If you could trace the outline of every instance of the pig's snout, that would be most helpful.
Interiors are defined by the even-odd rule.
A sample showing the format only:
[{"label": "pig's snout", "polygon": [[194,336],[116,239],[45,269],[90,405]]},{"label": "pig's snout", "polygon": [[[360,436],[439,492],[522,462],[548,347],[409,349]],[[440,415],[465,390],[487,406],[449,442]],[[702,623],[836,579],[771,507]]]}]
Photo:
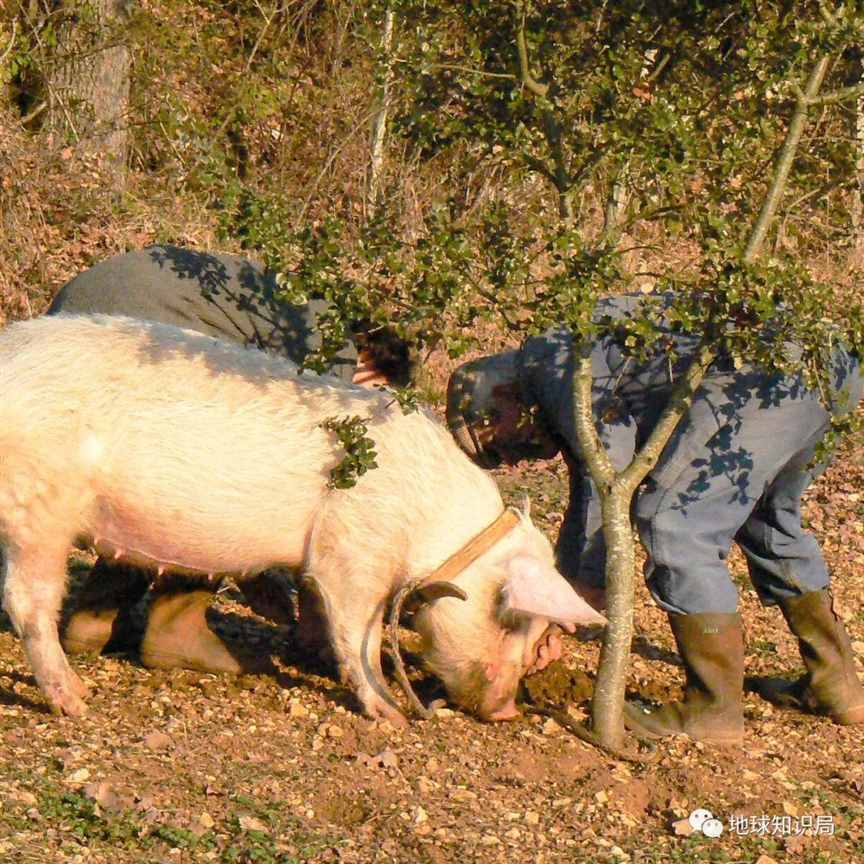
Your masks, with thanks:
[{"label": "pig's snout", "polygon": [[481,719],[493,722],[513,719],[522,716],[516,705],[515,700],[522,672],[521,665],[517,663],[506,663],[497,669],[497,674],[491,675],[487,666],[487,684],[475,712]]},{"label": "pig's snout", "polygon": [[521,713],[516,706],[514,697],[510,697],[503,705],[494,709],[487,713],[481,707],[480,714],[480,718],[492,722],[513,720],[521,716]]}]

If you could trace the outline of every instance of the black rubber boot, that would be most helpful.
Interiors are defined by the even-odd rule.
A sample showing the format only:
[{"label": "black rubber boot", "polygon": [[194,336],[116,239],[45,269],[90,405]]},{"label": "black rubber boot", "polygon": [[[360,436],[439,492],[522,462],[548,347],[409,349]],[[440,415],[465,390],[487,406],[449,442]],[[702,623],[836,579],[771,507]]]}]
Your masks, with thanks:
[{"label": "black rubber boot", "polygon": [[741,621],[738,613],[709,613],[685,615],[669,614],[670,624],[687,674],[683,701],[666,704],[649,714],[629,702],[625,707],[625,723],[638,737],[659,738],[676,735],[686,735],[695,740],[721,744],[736,744],[742,741],[744,728],[742,703],[744,655]]},{"label": "black rubber boot", "polygon": [[131,609],[142,599],[148,588],[149,582],[148,574],[140,569],[120,564],[111,563],[99,558],[89,573],[76,598],[75,606],[64,627],[61,642],[66,653],[73,654],[88,652],[121,651],[135,647],[140,638],[140,626],[136,631],[131,618]]},{"label": "black rubber boot", "polygon": [[782,679],[753,679],[752,688],[772,703],[830,717],[840,725],[864,724],[864,689],[856,673],[851,645],[846,629],[834,611],[832,597],[826,589],[807,593],[779,601],[780,608],[792,632],[798,639],[799,649],[807,671],[804,677],[794,682]]}]

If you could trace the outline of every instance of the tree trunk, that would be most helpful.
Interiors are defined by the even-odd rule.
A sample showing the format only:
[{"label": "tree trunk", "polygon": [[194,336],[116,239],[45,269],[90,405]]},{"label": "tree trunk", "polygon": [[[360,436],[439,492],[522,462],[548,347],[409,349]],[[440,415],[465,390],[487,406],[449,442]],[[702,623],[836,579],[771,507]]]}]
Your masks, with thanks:
[{"label": "tree trunk", "polygon": [[[606,577],[608,625],[605,632],[592,704],[592,724],[599,741],[607,747],[620,750],[624,739],[623,711],[627,673],[633,629],[634,581],[636,559],[631,512],[632,502],[639,486],[658,461],[663,449],[689,406],[714,356],[712,347],[703,343],[697,350],[686,372],[679,378],[657,423],[647,440],[627,467],[618,472],[614,470],[595,431],[587,427],[588,414],[593,415],[590,406],[590,362],[577,370],[575,385],[579,406],[577,410],[577,435],[593,480],[601,497],[604,539],[607,551]],[[581,407],[588,404],[588,413]]]},{"label": "tree trunk", "polygon": [[[853,193],[852,215],[853,231],[853,265],[859,265],[864,259],[864,93],[855,100],[855,107],[853,125],[853,131],[856,149],[855,171],[856,175],[856,181]],[[858,84],[864,83],[864,47],[862,47],[858,63]]]},{"label": "tree trunk", "polygon": [[[612,471],[605,453],[590,452],[603,449],[592,423],[589,429],[590,399],[590,361],[578,364],[574,382],[577,404],[576,429],[583,456],[600,495],[602,504],[604,536],[607,547],[606,581],[609,624],[604,639],[592,705],[592,722],[600,743],[619,750],[624,738],[623,707],[632,633],[635,555],[630,506],[639,485],[656,464],[663,448],[692,402],[693,397],[714,357],[714,347],[703,342],[685,374],[679,379],[659,420],[648,439],[628,467],[621,472]],[[751,264],[760,253],[783,194],[805,125],[808,106],[818,93],[827,69],[828,57],[818,60],[796,105],[760,214],[752,229],[743,259]]]},{"label": "tree trunk", "polygon": [[63,23],[60,28],[56,58],[46,77],[48,94],[49,126],[66,141],[71,140],[81,152],[102,157],[119,187],[124,184],[128,145],[128,130],[127,119],[130,84],[130,52],[123,39],[128,7],[126,0],[62,0]]},{"label": "tree trunk", "polygon": [[626,680],[633,630],[634,575],[636,567],[636,555],[630,513],[632,491],[617,483],[612,492],[602,498],[603,531],[607,552],[607,612],[608,622],[602,646],[592,704],[592,726],[601,743],[614,749],[622,749],[624,736],[623,711]]},{"label": "tree trunk", "polygon": [[385,13],[381,48],[382,58],[380,73],[382,77],[378,94],[378,106],[372,123],[371,142],[371,156],[366,198],[367,216],[373,216],[377,208],[384,162],[384,149],[391,78],[391,56],[395,15],[392,8],[388,8]]}]

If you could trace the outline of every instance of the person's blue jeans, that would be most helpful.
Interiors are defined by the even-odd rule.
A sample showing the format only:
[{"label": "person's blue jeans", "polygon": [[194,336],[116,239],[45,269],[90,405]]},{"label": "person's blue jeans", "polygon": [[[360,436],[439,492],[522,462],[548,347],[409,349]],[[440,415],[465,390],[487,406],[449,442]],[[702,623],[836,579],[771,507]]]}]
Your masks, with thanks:
[{"label": "person's blue jeans", "polygon": [[[731,411],[725,424],[696,455],[687,452],[687,425],[670,443],[637,500],[634,516],[649,557],[646,572],[649,591],[664,610],[681,614],[734,612],[737,608],[737,592],[725,562],[734,539],[747,557],[751,579],[764,603],[826,588],[830,578],[817,541],[801,525],[801,496],[824,465],[812,466],[815,448],[830,426],[829,411],[813,396],[799,391],[791,397],[742,400],[740,412]],[[860,380],[856,375],[850,402],[855,405],[860,397]]]}]

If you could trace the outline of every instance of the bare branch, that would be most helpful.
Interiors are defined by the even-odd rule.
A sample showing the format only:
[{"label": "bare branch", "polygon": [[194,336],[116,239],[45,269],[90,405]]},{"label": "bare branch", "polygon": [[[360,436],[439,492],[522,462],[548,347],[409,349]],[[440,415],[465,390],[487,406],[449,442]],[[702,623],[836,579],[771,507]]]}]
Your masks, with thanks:
[{"label": "bare branch", "polygon": [[627,204],[626,183],[628,176],[628,167],[625,163],[619,171],[613,183],[604,212],[604,224],[600,242],[602,246],[611,249],[616,246],[622,233],[621,216]]},{"label": "bare branch", "polygon": [[817,95],[829,66],[829,56],[823,56],[817,62],[810,75],[804,90],[797,101],[784,142],[778,155],[772,180],[762,208],[752,230],[744,255],[744,262],[752,263],[760,253],[769,228],[779,206],[803,131],[805,125],[808,103]]},{"label": "bare branch", "polygon": [[8,44],[7,44],[6,48],[0,57],[0,63],[5,62],[6,58],[10,55],[15,43],[17,32],[17,27],[18,23],[17,20],[13,19],[12,24],[12,29]]},{"label": "bare branch", "polygon": [[47,101],[41,101],[35,108],[25,115],[19,121],[21,125],[26,125],[34,120],[39,116],[47,109],[48,105]]},{"label": "bare branch", "polygon": [[801,89],[798,85],[793,86],[793,90],[799,102],[803,101],[807,106],[814,105],[819,105],[832,104],[849,100],[855,99],[864,94],[864,82],[827,93],[808,97]]},{"label": "bare branch", "polygon": [[[454,64],[439,63],[433,64],[428,68],[435,70],[448,70],[464,72],[480,77],[502,79],[514,81],[520,80],[517,76],[510,73],[501,73],[489,72],[475,67],[471,67]],[[392,62],[401,64],[410,65],[411,61],[406,60],[402,58],[394,58]]]},{"label": "bare branch", "polygon": [[661,58],[654,68],[644,79],[645,83],[649,84],[656,80],[671,60],[671,53],[665,53]]},{"label": "bare branch", "polygon": [[520,80],[528,90],[540,97],[547,97],[549,90],[549,85],[538,82],[532,75],[530,71],[526,39],[525,38],[525,22],[524,13],[516,35],[517,48],[520,70]]},{"label": "bare branch", "polygon": [[264,18],[264,24],[246,62],[244,70],[244,76],[248,74],[266,33],[276,16],[279,10],[278,6],[274,7],[273,11],[269,17],[259,3],[254,3]]}]

